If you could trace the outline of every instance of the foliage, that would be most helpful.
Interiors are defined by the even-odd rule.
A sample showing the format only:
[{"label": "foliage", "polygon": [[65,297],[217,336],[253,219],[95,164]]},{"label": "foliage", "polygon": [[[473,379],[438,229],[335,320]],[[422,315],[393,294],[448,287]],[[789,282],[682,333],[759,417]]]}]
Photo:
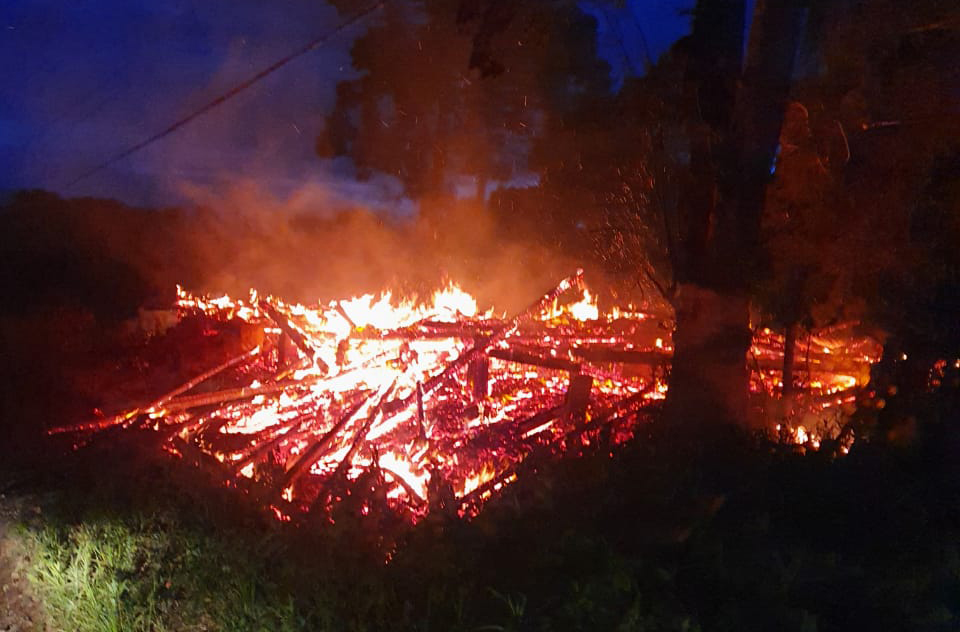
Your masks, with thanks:
[{"label": "foliage", "polygon": [[227,548],[227,542],[181,528],[162,516],[138,516],[47,527],[37,531],[27,531],[32,557],[28,572],[45,605],[46,613],[58,628],[83,632],[112,631],[225,629],[230,630],[291,630],[298,623],[291,601],[283,601],[261,579],[255,562],[242,554]]},{"label": "foliage", "polygon": [[[951,119],[959,104],[951,86],[959,76],[950,60],[960,51],[960,38],[950,23],[941,21],[950,11],[936,0],[895,7],[884,0],[875,0],[857,5],[817,6],[814,19],[816,38],[809,42],[781,138],[781,151],[763,217],[769,266],[758,295],[761,304],[781,324],[825,325],[838,319],[869,318],[895,332],[913,328],[912,323],[927,307],[896,313],[898,307],[926,303],[942,279],[948,283],[956,264],[954,255],[942,247],[960,238],[946,208],[956,209],[957,195],[942,185],[945,170],[960,146],[960,130]],[[931,221],[942,230],[923,230]]]},{"label": "foliage", "polygon": [[595,55],[594,23],[569,2],[541,0],[511,8],[498,29],[484,36],[496,57],[486,60],[484,69],[472,68],[475,20],[451,1],[394,2],[386,7],[383,22],[358,39],[352,50],[353,64],[362,75],[340,82],[336,107],[328,120],[326,133],[317,140],[320,155],[350,156],[362,178],[377,170],[398,177],[411,197],[449,193],[467,177],[474,185],[483,200],[487,182],[506,181],[525,174],[526,151],[531,139],[541,134],[545,119],[575,108],[581,97],[606,90],[606,66]]}]

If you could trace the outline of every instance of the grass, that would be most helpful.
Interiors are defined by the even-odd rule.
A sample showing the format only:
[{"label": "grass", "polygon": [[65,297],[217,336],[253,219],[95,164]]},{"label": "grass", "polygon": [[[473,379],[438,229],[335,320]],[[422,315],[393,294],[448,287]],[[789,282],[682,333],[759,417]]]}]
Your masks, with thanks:
[{"label": "grass", "polygon": [[44,605],[53,628],[81,632],[139,632],[171,630],[300,630],[292,601],[260,581],[256,562],[241,550],[230,550],[221,539],[202,535],[156,516],[45,527],[21,532],[32,554],[27,574]]},{"label": "grass", "polygon": [[63,535],[50,527],[32,535],[30,544],[35,554],[28,577],[42,594],[48,614],[55,620],[65,624],[69,621],[77,630],[92,631],[151,630],[159,619],[158,605],[160,591],[156,581],[139,582],[133,579],[137,571],[135,559],[141,547],[147,544],[144,539],[116,526],[99,527],[80,525]]}]

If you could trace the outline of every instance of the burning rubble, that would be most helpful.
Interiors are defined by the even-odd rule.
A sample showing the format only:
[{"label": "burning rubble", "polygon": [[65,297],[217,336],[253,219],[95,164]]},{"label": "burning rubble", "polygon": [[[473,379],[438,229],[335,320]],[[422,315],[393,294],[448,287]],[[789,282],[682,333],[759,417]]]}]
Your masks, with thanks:
[{"label": "burning rubble", "polygon": [[[518,465],[533,453],[559,455],[596,440],[599,432],[613,445],[630,439],[650,406],[666,396],[671,350],[669,330],[657,317],[630,309],[601,314],[579,271],[511,318],[479,312],[474,298],[453,285],[435,293],[428,305],[408,301],[393,305],[391,295],[366,296],[309,307],[251,293],[247,300],[196,296],[178,287],[179,319],[210,323],[238,323],[246,333],[244,351],[150,402],[117,415],[53,429],[52,433],[72,433],[83,443],[107,428],[138,428],[155,432],[169,454],[215,471],[226,485],[243,488],[283,521],[334,505],[360,483],[370,486],[391,509],[414,521],[438,507],[468,515],[516,476]],[[807,409],[836,409],[853,400],[881,351],[878,343],[835,328],[812,335],[796,354],[803,359]],[[784,339],[767,329],[757,332],[752,346],[753,388],[760,395],[778,391]],[[791,441],[817,447],[819,439],[813,427],[777,427]],[[577,292],[582,300],[562,303]]]}]

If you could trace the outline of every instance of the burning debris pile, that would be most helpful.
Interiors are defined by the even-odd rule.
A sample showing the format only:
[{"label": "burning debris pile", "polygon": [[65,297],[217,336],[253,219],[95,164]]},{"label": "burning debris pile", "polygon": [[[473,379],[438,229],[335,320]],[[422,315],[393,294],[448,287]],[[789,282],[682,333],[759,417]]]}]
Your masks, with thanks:
[{"label": "burning debris pile", "polygon": [[[52,430],[71,433],[84,441],[105,428],[138,428],[155,431],[169,454],[217,471],[226,485],[241,487],[282,520],[332,506],[361,484],[397,512],[413,521],[436,508],[468,514],[516,476],[517,466],[532,453],[559,454],[602,438],[614,445],[632,437],[646,407],[664,398],[671,351],[668,329],[649,314],[621,310],[602,316],[577,272],[511,319],[478,312],[474,299],[453,285],[435,294],[431,305],[391,304],[391,295],[362,297],[309,308],[252,293],[248,301],[199,297],[178,289],[180,319],[212,323],[238,323],[249,333],[247,350],[151,402],[115,416]],[[843,347],[825,338],[806,343],[808,393],[825,408],[847,401],[878,352],[874,343],[863,341]],[[766,329],[753,340],[756,390],[774,389],[779,378],[774,364],[782,354],[782,339]],[[580,291],[584,299],[562,306],[561,296]]]}]

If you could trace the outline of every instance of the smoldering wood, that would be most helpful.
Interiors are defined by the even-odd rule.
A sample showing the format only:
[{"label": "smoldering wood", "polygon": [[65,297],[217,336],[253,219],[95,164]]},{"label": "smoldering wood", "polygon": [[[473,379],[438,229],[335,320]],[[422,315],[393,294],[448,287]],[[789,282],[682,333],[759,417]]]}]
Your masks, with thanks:
[{"label": "smoldering wood", "polygon": [[233,473],[228,470],[225,465],[209,454],[203,451],[199,446],[175,436],[170,441],[171,447],[178,451],[184,460],[188,460],[193,462],[195,466],[213,476],[217,482],[226,481],[233,479]]},{"label": "smoldering wood", "polygon": [[212,445],[221,441],[222,439],[216,436],[223,427],[230,423],[230,419],[223,417],[211,416],[208,422],[204,425],[202,429],[193,435],[193,439],[199,443],[204,443],[208,445]]},{"label": "smoldering wood", "polygon": [[[638,405],[656,386],[652,384],[641,391],[621,400],[595,417],[592,421],[583,423],[564,434],[564,440],[572,438],[587,431],[596,429],[617,420],[621,415],[638,413],[643,407]],[[511,466],[459,499],[459,506],[464,507],[477,503],[484,495],[493,491],[499,485],[503,485],[511,477],[517,473],[516,467]],[[545,410],[521,422],[519,426],[532,429],[541,424],[546,422],[562,413],[565,406]]]}]

